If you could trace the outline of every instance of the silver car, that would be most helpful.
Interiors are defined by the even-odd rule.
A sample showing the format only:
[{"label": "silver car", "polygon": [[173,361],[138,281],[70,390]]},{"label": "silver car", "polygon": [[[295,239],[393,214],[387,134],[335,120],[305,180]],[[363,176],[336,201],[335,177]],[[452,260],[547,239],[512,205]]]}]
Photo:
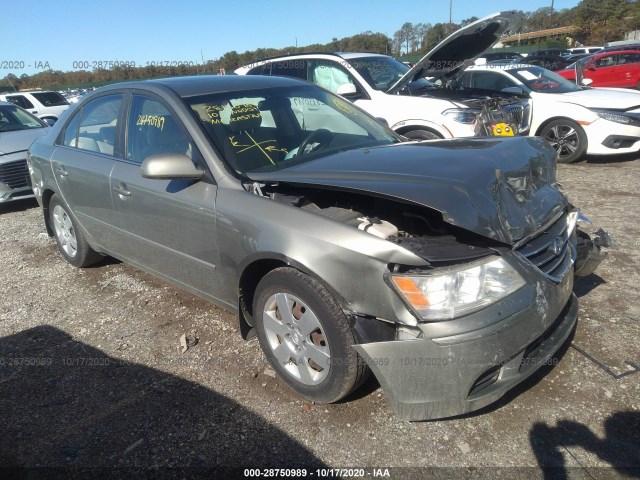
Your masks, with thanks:
[{"label": "silver car", "polygon": [[28,149],[35,139],[48,132],[48,125],[39,119],[12,103],[0,101],[0,203],[33,197],[29,173],[27,169],[26,158]]},{"label": "silver car", "polygon": [[82,268],[109,254],[235,312],[245,339],[255,335],[278,376],[301,396],[317,402],[336,402],[357,388],[372,370],[385,390],[398,417],[409,420],[441,418],[474,410],[493,402],[548,361],[569,336],[576,324],[578,305],[572,290],[574,274],[590,274],[603,257],[599,248],[609,242],[604,231],[592,239],[577,228],[581,216],[556,187],[554,151],[541,139],[524,138],[408,142],[350,103],[314,85],[294,79],[274,77],[203,76],[118,84],[98,89],[67,112],[47,136],[32,145],[29,167],[48,233],[56,238],[61,254],[72,264]]}]

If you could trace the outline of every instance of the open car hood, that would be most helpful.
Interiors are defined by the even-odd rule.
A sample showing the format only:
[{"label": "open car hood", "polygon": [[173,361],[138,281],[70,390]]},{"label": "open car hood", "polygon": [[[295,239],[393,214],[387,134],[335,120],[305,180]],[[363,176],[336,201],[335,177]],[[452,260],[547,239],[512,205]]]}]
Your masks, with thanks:
[{"label": "open car hood", "polygon": [[539,230],[566,208],[567,200],[556,187],[556,168],[555,151],[541,138],[516,137],[507,139],[488,138],[478,139],[460,139],[422,143],[406,143],[382,147],[346,151],[273,172],[248,174],[252,180],[267,183],[278,183],[362,192],[426,207],[439,211],[446,222],[491,239],[511,245]]},{"label": "open car hood", "polygon": [[493,14],[470,24],[456,31],[441,42],[431,50],[402,77],[388,89],[387,93],[394,94],[401,90],[410,82],[422,77],[444,77],[473,64],[475,60],[486,50],[498,42],[503,35],[517,31],[524,20],[524,14],[514,11],[506,11]]}]

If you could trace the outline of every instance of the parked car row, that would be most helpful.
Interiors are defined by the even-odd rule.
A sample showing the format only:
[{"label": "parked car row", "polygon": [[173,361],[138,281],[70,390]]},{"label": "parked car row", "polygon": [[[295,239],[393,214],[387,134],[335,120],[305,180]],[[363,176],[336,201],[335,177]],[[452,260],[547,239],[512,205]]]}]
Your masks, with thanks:
[{"label": "parked car row", "polygon": [[22,91],[0,94],[0,101],[10,102],[20,107],[51,125],[59,118],[62,112],[68,108],[69,104],[67,100],[58,92],[52,91],[33,90],[31,91]]},{"label": "parked car row", "polygon": [[[569,105],[542,108],[546,96],[588,96],[591,89],[580,87],[540,67],[528,65],[496,71],[472,66],[476,57],[523,21],[521,13],[503,12],[474,22],[451,36],[411,67],[379,54],[309,54],[268,59],[238,70],[239,75],[185,77],[113,84],[84,95],[50,127],[16,105],[6,103],[6,121],[0,116],[0,132],[37,136],[24,160],[24,145],[15,146],[23,180],[28,179],[42,211],[45,230],[55,239],[62,258],[77,267],[87,267],[108,254],[235,312],[244,338],[256,336],[275,373],[297,394],[314,402],[337,402],[359,387],[371,372],[377,377],[398,417],[409,421],[442,418],[477,410],[495,401],[547,363],[569,337],[577,321],[578,301],[573,292],[574,276],[593,274],[611,241],[606,231],[587,232],[587,221],[560,191],[556,179],[557,158],[566,162],[563,151],[587,152],[588,142],[563,130],[555,117],[540,119],[541,111],[570,111]],[[590,104],[579,129],[618,126],[615,114]],[[485,72],[504,74],[489,85]],[[542,128],[546,138],[528,138]],[[427,77],[445,86],[438,89]]]}]

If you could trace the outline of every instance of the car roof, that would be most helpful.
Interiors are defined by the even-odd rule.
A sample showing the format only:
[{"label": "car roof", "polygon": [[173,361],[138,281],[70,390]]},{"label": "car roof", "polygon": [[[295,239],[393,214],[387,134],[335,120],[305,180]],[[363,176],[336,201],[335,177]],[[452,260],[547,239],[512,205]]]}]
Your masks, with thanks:
[{"label": "car roof", "polygon": [[600,52],[595,52],[591,54],[594,58],[598,58],[602,56],[612,55],[616,54],[633,53],[640,53],[640,47],[635,47],[637,48],[629,48],[625,49],[615,50]]},{"label": "car roof", "polygon": [[116,89],[129,88],[154,89],[152,87],[163,87],[171,89],[182,98],[214,93],[219,93],[240,90],[248,90],[277,87],[309,85],[309,83],[294,78],[271,76],[206,75],[198,76],[174,77],[111,84],[104,89]]}]

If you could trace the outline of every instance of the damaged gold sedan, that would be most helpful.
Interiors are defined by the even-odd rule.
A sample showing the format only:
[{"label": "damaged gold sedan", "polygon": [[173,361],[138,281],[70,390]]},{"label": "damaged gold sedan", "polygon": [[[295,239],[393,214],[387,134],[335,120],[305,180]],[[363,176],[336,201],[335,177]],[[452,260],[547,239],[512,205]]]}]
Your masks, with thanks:
[{"label": "damaged gold sedan", "polygon": [[543,140],[528,138],[487,138],[409,143],[352,104],[320,88],[294,79],[254,76],[180,78],[118,84],[100,89],[72,108],[30,151],[29,168],[36,196],[42,208],[47,231],[57,239],[62,256],[80,268],[108,254],[156,275],[210,301],[237,312],[243,336],[255,335],[277,374],[299,395],[317,402],[337,402],[358,387],[372,370],[382,385],[398,417],[409,420],[435,419],[467,412],[489,404],[537,370],[567,340],[577,320],[577,300],[572,291],[574,275],[591,273],[603,257],[599,250],[611,241],[602,230],[592,238],[580,230],[581,215],[558,189],[555,174],[555,153]]}]

